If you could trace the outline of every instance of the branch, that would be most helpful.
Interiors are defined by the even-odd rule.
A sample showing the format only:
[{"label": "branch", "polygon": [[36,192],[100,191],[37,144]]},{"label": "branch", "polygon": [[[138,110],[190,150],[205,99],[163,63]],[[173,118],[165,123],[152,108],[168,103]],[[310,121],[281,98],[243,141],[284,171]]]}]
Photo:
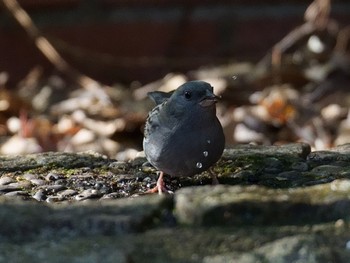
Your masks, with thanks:
[{"label": "branch", "polygon": [[59,53],[56,49],[43,35],[33,22],[28,14],[19,4],[17,0],[2,0],[5,7],[15,19],[33,40],[36,46],[49,61],[61,72],[74,81],[82,87],[91,91],[95,92],[101,99],[109,101],[106,94],[102,94],[100,89],[103,85],[91,78],[81,73],[75,68],[72,67]]}]

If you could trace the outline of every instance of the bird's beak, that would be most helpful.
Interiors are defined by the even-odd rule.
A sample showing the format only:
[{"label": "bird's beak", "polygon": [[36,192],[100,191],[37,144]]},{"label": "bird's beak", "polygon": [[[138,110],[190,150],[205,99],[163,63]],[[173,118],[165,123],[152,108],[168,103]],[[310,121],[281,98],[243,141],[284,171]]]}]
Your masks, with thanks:
[{"label": "bird's beak", "polygon": [[217,96],[208,90],[206,96],[198,103],[203,107],[208,107],[216,103],[221,97]]}]

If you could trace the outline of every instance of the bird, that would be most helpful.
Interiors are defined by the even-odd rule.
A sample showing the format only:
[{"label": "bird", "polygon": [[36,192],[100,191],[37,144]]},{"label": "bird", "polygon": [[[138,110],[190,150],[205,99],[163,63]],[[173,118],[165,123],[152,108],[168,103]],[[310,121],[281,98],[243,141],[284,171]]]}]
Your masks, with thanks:
[{"label": "bird", "polygon": [[[164,191],[170,193],[165,186],[163,180],[164,174],[174,177],[189,177],[202,172],[206,170],[219,160],[223,152],[225,145],[225,138],[222,126],[216,115],[216,104],[220,97],[213,94],[213,87],[207,82],[198,80],[187,82],[170,92],[163,92],[159,91],[149,92],[148,95],[157,105],[149,112],[145,125],[144,132],[143,147],[145,155],[149,163],[157,169],[160,173],[156,186],[148,191],[148,193],[157,193],[162,194]],[[216,178],[212,173],[213,183]]]}]

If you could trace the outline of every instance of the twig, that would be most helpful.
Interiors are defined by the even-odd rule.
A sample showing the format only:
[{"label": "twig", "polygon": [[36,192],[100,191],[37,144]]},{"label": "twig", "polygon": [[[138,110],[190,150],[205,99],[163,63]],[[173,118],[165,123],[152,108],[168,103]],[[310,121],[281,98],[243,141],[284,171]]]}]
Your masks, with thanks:
[{"label": "twig", "polygon": [[103,85],[91,78],[81,73],[75,68],[68,64],[66,60],[61,56],[53,45],[44,37],[40,31],[33,22],[28,14],[20,5],[17,0],[2,0],[5,7],[15,19],[24,29],[27,33],[33,40],[38,48],[43,54],[56,68],[74,81],[82,87],[88,90],[93,92],[101,99],[105,102],[109,103],[109,99],[107,95],[101,89]]}]

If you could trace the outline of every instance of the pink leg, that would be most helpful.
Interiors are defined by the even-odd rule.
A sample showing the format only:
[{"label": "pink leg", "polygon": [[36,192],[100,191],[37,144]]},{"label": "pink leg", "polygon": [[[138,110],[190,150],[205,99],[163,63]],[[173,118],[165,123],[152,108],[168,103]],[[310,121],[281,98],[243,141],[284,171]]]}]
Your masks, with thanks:
[{"label": "pink leg", "polygon": [[161,171],[155,187],[145,192],[148,193],[154,193],[158,192],[159,195],[163,194],[163,192],[168,193],[173,193],[167,189],[166,189],[163,179],[164,173],[162,172]]}]

